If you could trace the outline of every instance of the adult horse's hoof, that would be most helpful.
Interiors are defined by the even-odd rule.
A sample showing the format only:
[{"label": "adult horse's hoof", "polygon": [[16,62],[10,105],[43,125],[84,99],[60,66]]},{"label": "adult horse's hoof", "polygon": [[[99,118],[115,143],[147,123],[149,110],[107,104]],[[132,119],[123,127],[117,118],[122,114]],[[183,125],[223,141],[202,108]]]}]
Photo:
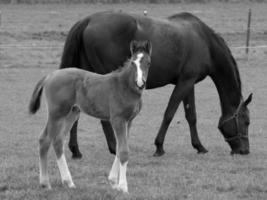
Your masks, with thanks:
[{"label": "adult horse's hoof", "polygon": [[72,159],[81,159],[82,158],[82,154],[79,152],[78,152],[74,154],[73,152]]},{"label": "adult horse's hoof", "polygon": [[76,146],[72,145],[69,145],[69,148],[72,153],[72,159],[81,159],[82,157],[82,156],[81,152],[80,152],[78,147],[75,145]]},{"label": "adult horse's hoof", "polygon": [[165,154],[165,151],[162,149],[157,149],[155,153],[152,155],[155,157],[159,157]]},{"label": "adult horse's hoof", "polygon": [[116,155],[116,150],[112,149],[114,148],[109,148],[110,155],[111,154]]},{"label": "adult horse's hoof", "polygon": [[208,150],[203,147],[197,150],[199,151],[196,153],[200,154],[204,154],[208,152]]},{"label": "adult horse's hoof", "polygon": [[198,154],[204,154],[208,152],[208,150],[204,147],[203,146],[201,143],[192,143],[193,148],[196,149]]}]

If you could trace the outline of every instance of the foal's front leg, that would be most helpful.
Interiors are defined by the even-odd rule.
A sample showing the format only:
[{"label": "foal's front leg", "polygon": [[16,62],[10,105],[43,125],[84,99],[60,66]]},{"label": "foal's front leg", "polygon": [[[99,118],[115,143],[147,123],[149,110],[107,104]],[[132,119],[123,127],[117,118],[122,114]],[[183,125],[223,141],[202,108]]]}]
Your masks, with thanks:
[{"label": "foal's front leg", "polygon": [[129,155],[129,150],[127,138],[127,122],[123,119],[118,118],[113,120],[111,122],[115,132],[117,146],[116,149],[116,154],[114,162],[109,175],[109,179],[111,182],[113,186],[113,188],[115,188],[120,191],[127,193],[128,193],[128,187],[127,183],[126,174],[127,167]]}]

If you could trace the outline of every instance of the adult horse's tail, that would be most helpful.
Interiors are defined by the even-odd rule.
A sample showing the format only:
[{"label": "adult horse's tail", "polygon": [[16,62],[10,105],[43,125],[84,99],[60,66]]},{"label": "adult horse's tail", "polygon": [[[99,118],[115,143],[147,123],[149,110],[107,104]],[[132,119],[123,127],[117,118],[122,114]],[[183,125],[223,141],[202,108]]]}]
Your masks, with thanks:
[{"label": "adult horse's tail", "polygon": [[83,40],[83,32],[90,20],[90,18],[89,17],[77,22],[70,30],[66,39],[61,60],[60,69],[65,68],[71,67],[75,67],[79,68],[80,66],[80,57],[81,51],[83,48],[83,44],[82,46]]},{"label": "adult horse's tail", "polygon": [[45,83],[46,76],[44,77],[37,83],[35,87],[30,101],[29,108],[29,113],[31,114],[35,114],[38,110],[40,107],[41,100],[41,96],[43,88],[43,87]]}]

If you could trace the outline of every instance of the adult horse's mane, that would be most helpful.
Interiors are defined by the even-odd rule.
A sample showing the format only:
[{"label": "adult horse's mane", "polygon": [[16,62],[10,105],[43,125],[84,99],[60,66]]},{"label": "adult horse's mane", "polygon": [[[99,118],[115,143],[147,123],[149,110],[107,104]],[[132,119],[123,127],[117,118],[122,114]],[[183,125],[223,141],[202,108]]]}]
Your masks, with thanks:
[{"label": "adult horse's mane", "polygon": [[[194,26],[199,32],[202,38],[206,41],[209,46],[210,50],[210,54],[212,58],[216,63],[216,65],[220,68],[222,72],[228,75],[234,74],[236,76],[234,77],[233,77],[237,84],[239,93],[239,96],[242,96],[241,92],[242,90],[241,81],[239,71],[237,67],[237,64],[225,40],[217,33],[211,28],[209,27],[205,24],[197,17],[191,14],[192,13],[182,12],[184,13],[180,13],[174,14],[172,15],[167,18],[168,20],[175,23],[176,20],[189,20],[194,23],[195,21]],[[231,67],[225,67],[220,60],[224,60],[225,58],[230,59],[229,62],[232,63],[232,67],[234,71],[232,74]]]}]

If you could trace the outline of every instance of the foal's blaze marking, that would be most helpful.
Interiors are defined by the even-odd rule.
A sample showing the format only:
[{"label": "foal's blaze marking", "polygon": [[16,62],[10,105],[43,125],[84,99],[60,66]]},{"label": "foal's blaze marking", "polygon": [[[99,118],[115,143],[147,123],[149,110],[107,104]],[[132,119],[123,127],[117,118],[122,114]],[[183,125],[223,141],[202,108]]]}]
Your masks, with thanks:
[{"label": "foal's blaze marking", "polygon": [[140,87],[142,87],[144,83],[143,80],[143,73],[140,67],[142,58],[144,56],[143,53],[139,53],[138,55],[137,53],[137,57],[133,62],[135,63],[137,70],[137,85]]}]

